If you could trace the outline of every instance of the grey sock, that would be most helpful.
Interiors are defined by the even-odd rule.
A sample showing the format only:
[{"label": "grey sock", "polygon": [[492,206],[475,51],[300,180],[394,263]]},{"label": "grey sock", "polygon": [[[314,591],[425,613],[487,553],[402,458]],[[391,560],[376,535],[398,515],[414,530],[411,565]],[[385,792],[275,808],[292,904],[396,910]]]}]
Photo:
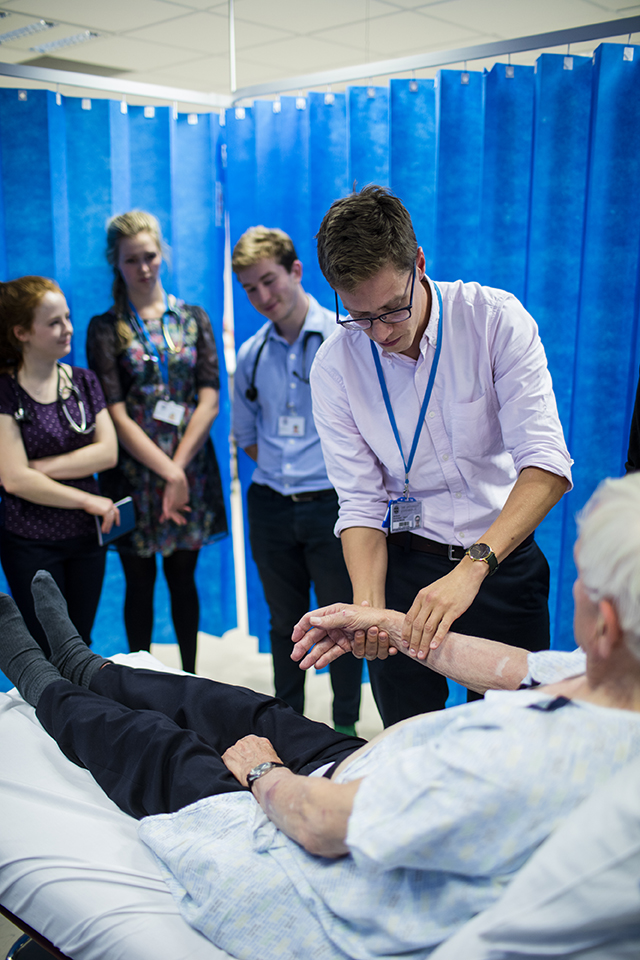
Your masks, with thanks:
[{"label": "grey sock", "polygon": [[33,706],[37,706],[38,701],[45,687],[51,683],[62,679],[61,674],[47,659],[39,645],[31,636],[13,599],[6,594],[0,594],[0,668],[8,678],[16,687],[24,699]]},{"label": "grey sock", "polygon": [[79,635],[68,615],[67,604],[54,579],[48,571],[41,570],[36,573],[31,585],[36,614],[44,630],[51,649],[50,659],[63,677],[78,685],[88,687],[93,676],[107,660],[93,653]]}]

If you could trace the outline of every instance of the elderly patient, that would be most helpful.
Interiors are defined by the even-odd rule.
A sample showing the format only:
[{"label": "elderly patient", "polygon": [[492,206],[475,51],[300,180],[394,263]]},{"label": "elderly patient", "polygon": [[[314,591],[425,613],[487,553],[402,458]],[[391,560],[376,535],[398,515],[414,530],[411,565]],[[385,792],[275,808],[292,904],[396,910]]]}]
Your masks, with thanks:
[{"label": "elderly patient", "polygon": [[204,679],[129,669],[96,657],[78,638],[53,580],[41,571],[32,583],[36,609],[51,646],[51,664],[29,636],[10,598],[2,597],[1,667],[36,710],[40,722],[70,759],[86,768],[121,809],[140,820],[140,836],[156,855],[185,919],[231,955],[249,960],[289,957],[328,958],[423,957],[470,917],[491,904],[549,833],[595,786],[640,752],[640,615],[640,475],[609,482],[593,497],[580,523],[575,594],[575,638],[586,654],[586,674],[550,687],[489,693],[485,701],[405,720],[368,745],[299,716],[279,700]]}]

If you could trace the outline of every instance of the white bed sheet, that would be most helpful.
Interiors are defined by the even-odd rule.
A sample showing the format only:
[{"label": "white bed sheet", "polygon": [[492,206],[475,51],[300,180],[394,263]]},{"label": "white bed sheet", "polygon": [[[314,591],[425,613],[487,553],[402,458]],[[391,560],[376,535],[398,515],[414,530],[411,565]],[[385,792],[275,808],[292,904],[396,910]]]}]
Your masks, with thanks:
[{"label": "white bed sheet", "polygon": [[[184,922],[152,856],[137,834],[136,822],[121,811],[105,795],[88,772],[68,761],[37,721],[34,710],[14,690],[0,696],[0,903],[75,960],[223,960],[229,956]],[[157,670],[167,669],[148,653],[114,656],[114,661]]]}]

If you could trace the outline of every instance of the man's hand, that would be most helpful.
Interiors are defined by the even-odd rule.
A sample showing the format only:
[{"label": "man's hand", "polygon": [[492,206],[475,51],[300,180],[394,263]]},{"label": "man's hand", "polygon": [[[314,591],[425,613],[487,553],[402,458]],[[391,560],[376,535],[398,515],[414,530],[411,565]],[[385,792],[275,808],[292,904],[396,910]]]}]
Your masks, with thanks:
[{"label": "man's hand", "polygon": [[239,740],[222,755],[222,760],[230,771],[243,786],[247,786],[247,775],[254,767],[263,762],[282,762],[268,739],[253,735],[249,735]]},{"label": "man's hand", "polygon": [[366,602],[359,606],[351,604],[337,603],[307,613],[294,628],[292,639],[295,643],[291,658],[299,662],[302,669],[308,669],[312,666],[321,669],[346,652],[351,652],[359,659],[385,659],[389,655],[397,652],[390,638],[388,621],[398,618],[395,631],[399,643],[402,615],[393,612],[369,607]]},{"label": "man's hand", "polygon": [[482,582],[489,573],[488,564],[481,562],[476,562],[465,556],[450,573],[420,590],[406,616],[402,631],[402,643],[405,648],[409,648],[409,655],[422,660],[426,658],[430,649],[436,649],[445,637],[455,620],[468,609],[478,593]]}]

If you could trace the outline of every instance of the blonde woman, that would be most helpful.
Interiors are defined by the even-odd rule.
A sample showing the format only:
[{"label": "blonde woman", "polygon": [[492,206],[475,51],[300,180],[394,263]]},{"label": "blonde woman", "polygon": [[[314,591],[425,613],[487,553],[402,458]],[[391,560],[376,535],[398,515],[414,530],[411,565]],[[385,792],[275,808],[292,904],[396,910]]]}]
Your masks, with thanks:
[{"label": "blonde woman", "polygon": [[107,533],[120,516],[111,499],[100,495],[94,474],[114,466],[117,460],[117,439],[98,380],[93,372],[61,362],[70,352],[73,329],[65,296],[54,281],[38,276],[26,276],[0,285],[0,481],[2,485],[2,523],[0,527],[0,558],[10,589],[33,636],[47,649],[46,638],[34,613],[30,582],[39,568],[50,571],[67,600],[70,615],[82,638],[89,643],[104,576],[105,552],[98,542],[95,517],[100,517],[102,530]]},{"label": "blonde woman", "polygon": [[113,306],[107,313],[93,318],[88,329],[87,352],[90,366],[99,376],[120,443],[119,467],[102,478],[102,489],[115,499],[132,494],[138,515],[135,531],[117,541],[126,581],[125,622],[130,650],[149,649],[153,624],[153,600],[157,553],[161,554],[170,594],[173,619],[184,669],[194,673],[199,615],[195,570],[199,548],[227,531],[219,470],[209,432],[218,411],[219,382],[217,353],[210,321],[205,311],[165,293],[160,277],[164,246],[158,221],[149,213],[135,210],[113,218],[107,228],[107,259],[114,271]]}]

